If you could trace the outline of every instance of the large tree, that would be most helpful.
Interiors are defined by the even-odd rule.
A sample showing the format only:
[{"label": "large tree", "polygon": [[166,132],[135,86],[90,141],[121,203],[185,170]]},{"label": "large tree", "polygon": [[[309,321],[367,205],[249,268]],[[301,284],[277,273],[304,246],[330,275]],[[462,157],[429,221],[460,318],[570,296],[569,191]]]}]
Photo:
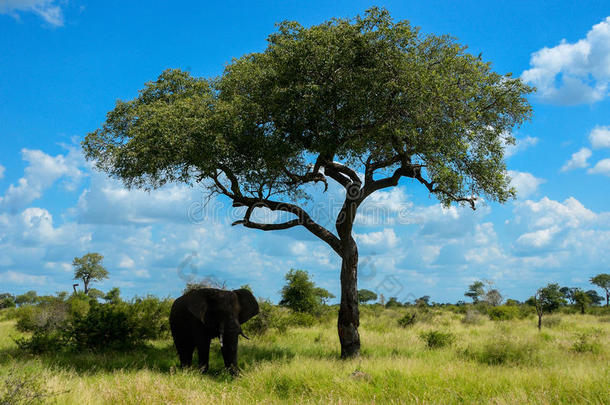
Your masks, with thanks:
[{"label": "large tree", "polygon": [[[152,189],[169,182],[202,182],[214,193],[228,197],[236,207],[245,207],[244,217],[233,224],[266,231],[303,227],[326,243],[341,259],[341,297],[338,326],[342,357],[357,355],[360,349],[357,280],[358,249],[352,233],[357,209],[372,193],[404,183],[420,185],[447,206],[456,201],[474,208],[478,198],[502,202],[514,196],[504,162],[504,147],[515,142],[510,130],[530,116],[531,108],[524,96],[532,90],[516,78],[493,72],[490,65],[448,36],[422,35],[406,21],[394,22],[387,11],[374,8],[354,19],[336,19],[308,28],[294,22],[281,22],[276,33],[269,36],[266,50],[233,60],[219,78],[196,78],[181,70],[167,70],[155,81],[147,83],[134,100],[117,102],[101,128],[88,135],[83,144],[87,158],[95,161],[98,168],[123,181],[129,187]],[[334,230],[325,228],[309,214],[303,204],[317,185],[326,188],[331,180],[344,189],[344,200],[336,218]],[[263,223],[253,220],[253,211],[263,208],[293,216],[283,222]]]}]

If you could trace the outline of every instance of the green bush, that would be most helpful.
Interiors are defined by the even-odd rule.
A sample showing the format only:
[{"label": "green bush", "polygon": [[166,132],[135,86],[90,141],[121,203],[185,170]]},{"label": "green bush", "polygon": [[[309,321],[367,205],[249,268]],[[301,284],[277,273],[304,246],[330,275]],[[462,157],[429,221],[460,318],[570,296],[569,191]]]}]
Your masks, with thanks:
[{"label": "green bush", "polygon": [[538,348],[534,343],[528,342],[521,342],[510,339],[502,335],[494,337],[480,347],[471,346],[464,351],[464,355],[468,358],[484,364],[493,365],[514,364],[512,365],[527,364],[537,361],[538,355]]},{"label": "green bush", "polygon": [[259,314],[242,325],[242,329],[246,335],[264,335],[268,330],[276,325],[279,317],[279,311],[269,301],[259,301]]},{"label": "green bush", "polygon": [[404,328],[412,326],[418,321],[418,315],[416,311],[408,311],[404,316],[399,319],[398,320],[398,325]]},{"label": "green bush", "polygon": [[19,309],[17,327],[20,331],[33,333],[30,337],[16,340],[20,348],[34,353],[62,350],[97,350],[108,349],[123,350],[142,345],[145,341],[168,336],[169,326],[168,318],[171,305],[171,300],[161,300],[155,297],[137,298],[130,302],[120,301],[113,303],[100,304],[95,300],[78,293],[64,301],[60,298],[46,300],[36,306],[23,307]]},{"label": "green bush", "polygon": [[297,327],[311,327],[317,322],[316,318],[312,314],[301,312],[294,312],[289,315],[287,319],[287,325]]},{"label": "green bush", "polygon": [[584,331],[576,333],[574,342],[571,348],[574,351],[578,353],[584,353],[588,352],[593,353],[599,353],[601,350],[601,345],[598,340],[601,335],[601,331],[596,329],[592,330]]},{"label": "green bush", "polygon": [[452,345],[456,338],[454,334],[450,332],[444,332],[436,330],[431,331],[423,332],[419,335],[422,340],[426,343],[427,347],[431,349],[440,348]]},{"label": "green bush", "polygon": [[518,307],[514,306],[508,306],[504,305],[502,306],[492,307],[488,308],[487,313],[490,319],[494,321],[505,321],[514,319],[519,317],[520,313]]}]

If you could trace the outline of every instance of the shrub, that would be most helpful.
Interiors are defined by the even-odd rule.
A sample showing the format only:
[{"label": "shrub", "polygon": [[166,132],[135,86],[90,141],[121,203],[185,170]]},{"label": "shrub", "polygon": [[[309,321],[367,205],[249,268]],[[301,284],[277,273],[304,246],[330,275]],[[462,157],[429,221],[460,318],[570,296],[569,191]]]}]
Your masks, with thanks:
[{"label": "shrub", "polygon": [[417,312],[413,311],[408,311],[405,315],[398,320],[398,325],[404,328],[409,327],[413,325],[417,322]]},{"label": "shrub", "polygon": [[479,312],[478,311],[469,309],[461,320],[462,323],[468,325],[476,325],[480,324],[484,322],[484,316]]},{"label": "shrub", "polygon": [[478,348],[471,346],[464,351],[464,355],[468,358],[475,360],[481,363],[491,365],[516,364],[528,364],[537,360],[537,354],[538,347],[534,344],[530,342],[522,342],[511,340],[505,336],[501,335],[493,338]]},{"label": "shrub", "polygon": [[455,335],[450,332],[445,332],[434,330],[430,331],[420,333],[420,338],[426,343],[427,347],[431,349],[440,348],[444,347],[449,346],[455,341]]},{"label": "shrub", "polygon": [[277,319],[279,316],[277,309],[268,301],[259,301],[259,314],[242,325],[242,329],[246,335],[263,335],[272,327],[277,323]]},{"label": "shrub", "polygon": [[578,353],[584,353],[588,352],[593,353],[599,353],[601,350],[601,346],[598,340],[602,331],[594,329],[595,330],[590,330],[576,333],[574,342],[572,346],[572,350]]},{"label": "shrub", "polygon": [[304,327],[309,327],[313,326],[316,322],[316,318],[312,315],[307,313],[299,312],[294,312],[288,316],[287,321],[287,326]]},{"label": "shrub", "polygon": [[0,404],[5,405],[25,405],[43,403],[47,397],[55,394],[49,392],[44,385],[42,378],[36,375],[26,373],[14,367],[0,380]]},{"label": "shrub", "polygon": [[130,303],[122,301],[102,304],[81,294],[75,294],[66,301],[56,298],[33,307],[24,307],[19,310],[18,329],[25,332],[32,332],[31,337],[17,340],[19,348],[37,353],[67,349],[78,350],[89,349],[93,350],[110,349],[123,350],[142,345],[146,340],[162,338],[168,334],[169,326],[168,320],[171,304],[171,300],[161,300],[155,297],[137,298]]},{"label": "shrub", "polygon": [[514,319],[519,317],[519,309],[514,306],[508,306],[504,305],[502,306],[492,307],[488,308],[487,313],[490,319],[494,321],[505,321]]}]

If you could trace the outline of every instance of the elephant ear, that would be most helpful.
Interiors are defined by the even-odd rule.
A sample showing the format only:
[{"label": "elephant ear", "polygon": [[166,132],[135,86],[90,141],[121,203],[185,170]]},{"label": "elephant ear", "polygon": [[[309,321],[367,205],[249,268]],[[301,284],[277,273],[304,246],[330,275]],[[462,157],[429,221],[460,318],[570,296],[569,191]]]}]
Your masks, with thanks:
[{"label": "elephant ear", "polygon": [[245,289],[241,289],[232,291],[236,294],[239,304],[239,311],[238,318],[240,324],[243,324],[251,318],[259,313],[259,307],[257,302],[254,296],[249,290]]},{"label": "elephant ear", "polygon": [[197,318],[203,322],[208,308],[208,293],[204,290],[195,290],[190,292],[184,296],[186,308]]}]

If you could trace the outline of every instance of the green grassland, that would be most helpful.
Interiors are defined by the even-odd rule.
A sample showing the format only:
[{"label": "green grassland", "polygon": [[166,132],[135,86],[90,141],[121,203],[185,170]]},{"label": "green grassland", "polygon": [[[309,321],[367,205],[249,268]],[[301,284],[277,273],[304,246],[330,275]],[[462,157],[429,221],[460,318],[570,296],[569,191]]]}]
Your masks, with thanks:
[{"label": "green grassland", "polygon": [[[249,404],[304,403],[449,404],[466,403],[489,404],[610,404],[610,317],[572,314],[553,315],[552,321],[539,332],[534,318],[505,321],[484,320],[472,324],[462,323],[464,315],[440,310],[437,316],[406,328],[400,327],[397,322],[407,309],[362,308],[361,324],[362,354],[357,360],[340,360],[335,321],[330,318],[311,327],[288,327],[284,332],[272,328],[265,334],[240,342],[239,363],[243,373],[235,379],[224,372],[217,340],[212,346],[210,374],[180,370],[171,339],[151,342],[147,347],[126,353],[60,353],[40,355],[24,354],[13,341],[20,336],[12,320],[0,321],[0,389],[7,390],[22,382],[46,392],[42,402],[61,404],[144,404],[240,403]],[[449,346],[430,349],[420,335],[430,330],[449,331],[456,337]]]}]

